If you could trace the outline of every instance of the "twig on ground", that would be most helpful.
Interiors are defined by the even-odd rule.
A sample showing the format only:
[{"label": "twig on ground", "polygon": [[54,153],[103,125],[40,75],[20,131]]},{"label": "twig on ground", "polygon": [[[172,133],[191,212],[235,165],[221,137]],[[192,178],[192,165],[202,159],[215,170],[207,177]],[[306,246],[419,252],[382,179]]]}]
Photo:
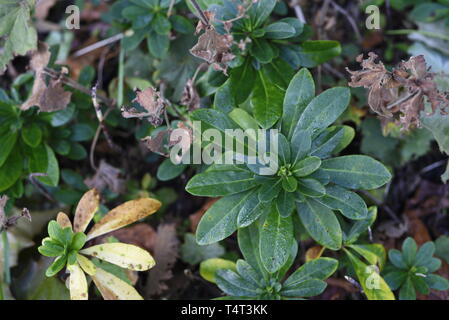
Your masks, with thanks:
[{"label": "twig on ground", "polygon": [[305,17],[300,5],[297,0],[295,0],[291,2],[290,5],[294,10],[297,17],[299,21],[303,23],[303,24],[307,24],[306,23]]},{"label": "twig on ground", "polygon": [[193,5],[195,8],[198,14],[198,17],[202,22],[205,26],[210,26],[210,24],[209,20],[199,5],[196,0],[190,0]]},{"label": "twig on ground", "polygon": [[123,33],[120,33],[109,38],[102,40],[77,51],[73,54],[73,57],[76,58],[103,47],[119,41],[127,35],[127,32]]},{"label": "twig on ground", "polygon": [[41,184],[41,183],[34,178],[39,177],[44,177],[48,176],[47,174],[43,173],[32,173],[28,175],[28,179],[33,186],[40,192],[41,192],[43,196],[49,200],[49,201],[56,202],[56,201],[46,190]]},{"label": "twig on ground", "polygon": [[92,169],[97,170],[94,157],[95,150],[101,131],[103,131],[105,137],[108,144],[114,151],[119,152],[121,151],[121,148],[114,143],[104,122],[104,121],[107,116],[112,110],[110,107],[103,116],[103,114],[97,98],[97,89],[98,83],[91,89],[91,94],[93,105],[95,110],[96,116],[99,122],[99,125],[91,145],[89,158]]},{"label": "twig on ground", "polygon": [[331,1],[331,3],[335,9],[343,15],[344,15],[350,24],[352,28],[355,33],[357,40],[359,43],[362,42],[362,37],[360,32],[354,19],[349,13],[347,10],[342,7],[332,0]]}]

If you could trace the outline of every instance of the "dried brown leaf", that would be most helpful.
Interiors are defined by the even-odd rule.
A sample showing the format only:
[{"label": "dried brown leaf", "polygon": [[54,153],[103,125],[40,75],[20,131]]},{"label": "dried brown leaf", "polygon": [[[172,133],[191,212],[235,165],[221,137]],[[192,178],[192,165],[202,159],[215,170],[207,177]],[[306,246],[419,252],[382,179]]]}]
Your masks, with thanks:
[{"label": "dried brown leaf", "polygon": [[376,55],[370,51],[368,59],[363,60],[363,55],[360,55],[356,60],[361,63],[362,70],[356,71],[347,70],[351,75],[351,82],[348,84],[353,87],[364,87],[369,89],[368,99],[368,103],[372,110],[381,116],[383,126],[389,122],[394,121],[401,126],[403,130],[407,130],[411,128],[420,126],[420,113],[425,110],[425,102],[429,101],[433,113],[438,110],[443,114],[445,106],[449,105],[449,93],[438,91],[437,85],[433,79],[435,74],[429,72],[423,55],[413,56],[407,61],[402,62],[395,68],[391,72],[386,69],[382,62],[375,63]]},{"label": "dried brown leaf", "polygon": [[204,60],[208,63],[212,65],[217,70],[223,71],[226,75],[227,68],[226,63],[231,61],[236,57],[231,51],[231,47],[233,43],[233,39],[232,35],[228,34],[222,35],[216,32],[213,26],[208,26],[203,34],[199,38],[197,43],[190,51],[192,55],[199,58]]},{"label": "dried brown leaf", "polygon": [[154,152],[163,156],[168,156],[168,149],[170,142],[170,138],[169,138],[171,131],[172,130],[161,130],[163,131],[159,131],[155,137],[147,137],[143,139],[142,140],[147,148]]},{"label": "dried brown leaf", "polygon": [[168,289],[167,285],[163,283],[173,277],[172,270],[178,256],[179,242],[176,236],[176,228],[175,224],[160,224],[157,230],[157,236],[153,254],[153,256],[157,263],[149,272],[149,278],[146,285],[146,292],[148,296],[158,295]]},{"label": "dried brown leaf", "polygon": [[31,56],[30,67],[35,73],[35,78],[32,90],[31,96],[22,104],[21,109],[26,110],[34,106],[38,107],[41,112],[51,112],[65,109],[70,102],[72,93],[68,91],[65,91],[59,79],[51,79],[49,85],[46,84],[46,76],[44,70],[49,62],[51,54],[49,50],[48,45],[42,42],[39,42],[37,50],[34,51]]},{"label": "dried brown leaf", "polygon": [[160,93],[154,89],[154,88],[150,87],[142,91],[138,90],[136,92],[136,98],[132,101],[138,103],[141,107],[145,109],[145,112],[140,112],[135,108],[131,108],[127,110],[124,108],[122,108],[122,116],[126,118],[137,118],[141,119],[145,118],[151,123],[155,126],[159,126],[162,122],[162,115],[165,109],[165,103]]},{"label": "dried brown leaf", "polygon": [[102,191],[107,188],[113,192],[119,194],[123,193],[125,190],[125,180],[121,178],[121,171],[118,169],[110,165],[105,161],[101,159],[100,165],[97,171],[93,177],[89,178],[84,181],[86,185],[90,188],[94,188],[100,191]]}]

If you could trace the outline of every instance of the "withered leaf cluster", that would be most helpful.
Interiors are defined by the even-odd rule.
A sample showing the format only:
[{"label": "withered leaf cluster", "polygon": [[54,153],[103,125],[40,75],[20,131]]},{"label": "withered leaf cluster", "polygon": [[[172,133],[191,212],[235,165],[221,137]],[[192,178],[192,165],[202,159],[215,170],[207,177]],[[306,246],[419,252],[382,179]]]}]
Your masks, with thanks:
[{"label": "withered leaf cluster", "polygon": [[72,93],[64,90],[61,79],[50,79],[47,85],[46,78],[45,68],[48,65],[51,54],[47,44],[40,42],[36,51],[32,53],[30,64],[30,68],[35,72],[35,78],[32,90],[31,96],[22,104],[21,109],[26,110],[34,106],[39,107],[39,110],[43,112],[51,112],[65,109],[70,102]]},{"label": "withered leaf cluster", "polygon": [[[212,24],[206,25],[200,20],[196,30],[196,34],[204,30],[204,33],[199,38],[197,43],[190,51],[192,55],[206,61],[207,63],[211,65],[217,70],[221,71],[226,74],[227,72],[227,63],[233,60],[236,56],[231,52],[231,48],[234,42],[231,34],[218,34]],[[210,12],[206,11],[205,13],[209,20],[210,23],[214,18]]]},{"label": "withered leaf cluster", "polygon": [[414,127],[420,127],[420,113],[425,110],[425,101],[430,104],[432,114],[438,110],[443,113],[445,108],[449,105],[449,94],[446,92],[440,92],[434,79],[434,73],[429,72],[423,55],[413,56],[407,61],[402,62],[395,67],[392,71],[387,70],[381,61],[376,63],[377,55],[370,51],[368,59],[363,59],[363,54],[357,57],[357,62],[361,63],[362,70],[356,71],[347,70],[351,75],[351,82],[348,84],[353,87],[363,87],[369,89],[368,100],[368,104],[372,110],[381,116],[382,123],[387,123],[393,121],[400,125],[404,131]]},{"label": "withered leaf cluster", "polygon": [[25,208],[22,211],[20,215],[16,215],[9,217],[6,216],[5,207],[9,198],[5,195],[1,196],[0,197],[0,232],[1,232],[10,228],[16,225],[17,221],[21,218],[25,218],[31,221],[31,216],[29,210]]},{"label": "withered leaf cluster", "polygon": [[188,150],[190,146],[193,142],[193,133],[192,129],[187,126],[182,122],[179,122],[177,130],[182,131],[184,139],[180,138],[174,141],[171,136],[173,129],[169,128],[169,129],[159,131],[155,137],[147,137],[142,140],[147,148],[154,152],[166,157],[168,157],[170,148],[176,144],[180,143],[182,150]]},{"label": "withered leaf cluster", "polygon": [[101,159],[100,165],[94,176],[90,178],[87,178],[84,182],[89,188],[94,189],[101,191],[105,190],[107,188],[111,191],[115,193],[120,194],[125,191],[125,180],[121,177],[121,173],[120,169],[114,167],[109,164],[105,161]]},{"label": "withered leaf cluster", "polygon": [[165,109],[165,102],[161,94],[151,87],[150,87],[142,91],[136,89],[136,98],[132,101],[137,103],[146,111],[141,112],[135,108],[131,108],[127,110],[124,108],[122,108],[122,116],[126,118],[137,118],[141,119],[146,118],[149,122],[155,126],[161,125],[162,121],[162,115]]},{"label": "withered leaf cluster", "polygon": [[169,288],[165,282],[173,277],[172,269],[178,257],[179,243],[176,234],[176,225],[171,223],[169,224],[160,224],[157,230],[157,234],[152,254],[157,262],[156,266],[149,271],[149,277],[145,286],[146,288],[146,294],[149,298],[154,295],[159,295]]}]

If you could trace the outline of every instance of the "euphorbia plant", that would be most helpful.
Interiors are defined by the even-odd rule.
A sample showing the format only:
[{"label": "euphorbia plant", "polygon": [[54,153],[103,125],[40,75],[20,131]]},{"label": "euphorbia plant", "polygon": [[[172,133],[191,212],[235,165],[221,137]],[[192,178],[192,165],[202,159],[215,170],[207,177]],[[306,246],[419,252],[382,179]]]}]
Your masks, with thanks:
[{"label": "euphorbia plant", "polygon": [[116,276],[98,267],[85,256],[91,256],[128,269],[138,271],[144,271],[154,267],[155,261],[147,251],[136,246],[122,243],[107,243],[86,247],[85,242],[123,227],[147,216],[157,211],[162,204],[158,201],[150,198],[146,198],[129,201],[111,210],[85,234],[86,229],[99,207],[99,196],[95,189],[87,192],[81,199],[76,209],[73,226],[68,217],[65,213],[59,213],[56,221],[50,221],[48,228],[49,237],[43,239],[42,244],[38,249],[42,255],[56,258],[45,273],[49,277],[54,276],[65,267],[70,274],[69,281],[70,296],[72,300],[86,300],[88,296],[88,285],[85,273],[90,276],[101,293],[104,299],[113,300],[134,300],[142,298],[134,288]]},{"label": "euphorbia plant", "polygon": [[[277,125],[282,131],[279,135],[278,170],[260,176],[260,164],[228,165],[214,165],[204,172],[196,175],[187,183],[186,190],[193,195],[223,197],[205,213],[197,229],[197,241],[201,244],[210,244],[226,238],[239,228],[247,227],[256,221],[260,220],[260,251],[263,264],[270,273],[276,272],[287,260],[294,241],[292,212],[296,212],[302,224],[311,237],[320,244],[332,250],[341,249],[343,234],[337,215],[352,220],[361,220],[368,217],[368,209],[363,199],[352,190],[374,189],[382,186],[390,180],[391,174],[381,163],[367,156],[355,155],[336,157],[331,157],[347,146],[355,135],[351,127],[332,125],[348,106],[350,96],[349,89],[340,87],[326,90],[316,97],[313,79],[307,69],[301,69],[289,84],[283,103],[283,116]],[[223,131],[240,127],[244,129],[253,128],[257,122],[248,114],[241,109],[235,109],[228,115],[216,110],[199,109],[192,114],[193,119],[201,121],[207,127]]]},{"label": "euphorbia plant", "polygon": [[220,299],[261,299],[265,300],[280,299],[287,300],[296,299],[314,296],[321,294],[327,286],[325,280],[336,271],[338,264],[337,260],[331,258],[323,257],[309,261],[304,264],[293,272],[284,280],[285,276],[293,264],[297,254],[298,248],[296,241],[292,246],[287,261],[281,266],[280,270],[274,273],[269,273],[262,263],[263,259],[259,246],[259,232],[257,226],[253,225],[246,228],[240,229],[238,233],[238,241],[245,260],[238,260],[234,270],[228,269],[217,269],[213,279],[220,289],[229,295]]}]

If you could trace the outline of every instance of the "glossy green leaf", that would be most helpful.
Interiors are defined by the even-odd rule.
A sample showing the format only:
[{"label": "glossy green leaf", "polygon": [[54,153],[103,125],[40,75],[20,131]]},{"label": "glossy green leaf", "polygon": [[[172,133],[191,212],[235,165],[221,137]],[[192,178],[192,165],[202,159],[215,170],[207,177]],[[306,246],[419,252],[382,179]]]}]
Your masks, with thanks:
[{"label": "glossy green leaf", "polygon": [[317,156],[323,159],[328,157],[333,154],[337,153],[346,148],[353,139],[355,135],[355,132],[353,128],[348,126],[333,126],[328,128],[323,132],[313,141],[311,155]]},{"label": "glossy green leaf", "polygon": [[196,175],[187,183],[186,190],[193,195],[202,196],[222,196],[229,195],[245,191],[254,187],[254,174],[248,171],[226,170],[228,171],[208,171]]},{"label": "glossy green leaf", "polygon": [[276,199],[276,207],[279,213],[282,217],[288,217],[292,213],[295,208],[295,198],[293,193],[282,190]]},{"label": "glossy green leaf", "polygon": [[307,262],[300,267],[292,273],[284,283],[284,288],[289,288],[297,286],[307,280],[313,279],[324,280],[331,276],[337,269],[338,261],[332,258],[322,257]]},{"label": "glossy green leaf", "polygon": [[296,286],[290,286],[286,288],[284,287],[281,292],[281,296],[292,297],[310,297],[319,295],[323,292],[327,285],[324,281],[316,279],[310,279],[302,282]]},{"label": "glossy green leaf", "polygon": [[[259,62],[263,64],[270,63],[276,56],[276,54],[269,42],[263,39],[252,39],[250,50],[251,55],[255,57]],[[256,86],[258,85],[256,81]]]},{"label": "glossy green leaf", "polygon": [[260,276],[267,278],[267,272],[262,262],[260,255],[260,250],[259,246],[260,242],[259,231],[259,227],[256,222],[246,228],[242,228],[238,230],[238,241],[239,247],[245,259]]},{"label": "glossy green leaf", "polygon": [[326,187],[326,195],[323,197],[318,199],[318,201],[332,209],[340,211],[344,216],[350,219],[357,220],[361,220],[367,218],[368,214],[368,209],[363,199],[355,193],[347,190],[343,188],[336,185]]},{"label": "glossy green leaf", "polygon": [[178,165],[173,164],[171,160],[169,159],[165,159],[160,165],[158,168],[157,173],[157,179],[161,181],[168,181],[173,179],[177,177],[182,174],[187,167],[189,165],[182,164],[182,163]]},{"label": "glossy green leaf", "polygon": [[290,38],[294,36],[295,36],[296,32],[295,28],[286,22],[279,21],[273,23],[269,25],[264,28],[265,32],[265,37],[269,39],[283,39]]},{"label": "glossy green leaf", "polygon": [[313,199],[306,198],[304,202],[297,203],[297,209],[300,220],[311,237],[320,244],[332,250],[337,250],[341,247],[342,241],[342,231],[339,223],[333,211]]},{"label": "glossy green leaf", "polygon": [[271,206],[271,202],[263,202],[259,200],[258,191],[253,191],[250,196],[246,200],[246,201],[242,207],[238,214],[237,223],[238,227],[240,228],[248,226],[251,224],[261,216],[269,212]]},{"label": "glossy green leaf", "polygon": [[293,233],[293,225],[291,217],[281,217],[276,209],[272,208],[262,226],[260,232],[260,243],[259,245],[262,262],[268,272],[273,273],[279,270],[286,262],[290,254],[290,249],[294,240]]},{"label": "glossy green leaf", "polygon": [[0,168],[0,192],[2,192],[13,186],[21,176],[23,167],[23,158],[19,152],[18,148],[14,148],[7,159],[4,163]]},{"label": "glossy green leaf", "polygon": [[311,136],[309,132],[304,130],[295,131],[291,140],[291,160],[292,164],[296,164],[299,161],[303,159],[309,154],[311,147],[312,139],[311,141]]},{"label": "glossy green leaf", "polygon": [[204,245],[214,243],[222,240],[231,235],[237,228],[237,217],[240,210],[247,200],[250,193],[246,192],[224,197],[213,204],[206,212],[199,223],[196,234],[197,240],[200,245]]},{"label": "glossy green leaf", "polygon": [[47,277],[51,277],[55,275],[64,268],[67,262],[67,255],[66,255],[56,258],[55,260],[49,268],[47,269],[46,274]]},{"label": "glossy green leaf", "polygon": [[0,156],[0,167],[2,167],[5,163],[15,145],[17,140],[18,134],[17,132],[7,132],[4,134],[0,134],[0,143],[1,147]]},{"label": "glossy green leaf", "polygon": [[272,200],[277,197],[282,188],[282,179],[278,178],[274,179],[276,180],[271,180],[267,182],[266,182],[259,188],[258,195],[260,201],[264,202],[268,202]]},{"label": "glossy green leaf", "polygon": [[289,177],[283,177],[282,180],[282,186],[284,190],[291,193],[297,190],[298,184],[298,182],[296,178],[292,176],[287,176]]},{"label": "glossy green leaf", "polygon": [[259,289],[255,285],[248,281],[243,278],[236,273],[228,269],[220,269],[217,270],[215,279],[218,287],[224,292],[229,295],[234,296],[245,296],[254,297],[259,294]]},{"label": "glossy green leaf", "polygon": [[[32,123],[31,125],[23,127],[21,132],[23,141],[29,146],[33,148],[38,146],[41,143],[42,139],[42,131],[36,123]],[[1,162],[0,160],[0,164],[1,166]]]},{"label": "glossy green leaf", "polygon": [[303,68],[293,77],[288,87],[284,98],[283,107],[282,128],[282,132],[287,138],[291,138],[297,123],[303,111],[314,97],[315,95],[315,85],[312,76],[308,70]]},{"label": "glossy green leaf", "polygon": [[401,288],[399,292],[399,300],[416,300],[416,292],[412,281],[410,277],[408,277],[405,281]]},{"label": "glossy green leaf", "polygon": [[373,189],[381,187],[391,179],[391,174],[383,164],[367,156],[361,155],[349,155],[325,160],[322,162],[321,169],[325,171],[330,177],[332,182],[347,188],[356,189]]},{"label": "glossy green leaf", "polygon": [[252,68],[251,59],[247,58],[244,63],[240,66],[231,70],[230,75],[230,86],[232,94],[235,98],[235,102],[238,104],[245,102],[253,90],[254,85],[256,80],[257,74],[253,67]]},{"label": "glossy green leaf", "polygon": [[324,186],[317,180],[313,179],[302,179],[298,180],[298,188],[297,188],[299,192],[308,197],[310,197],[317,198],[322,197],[326,194],[326,190]]},{"label": "glossy green leaf", "polygon": [[297,162],[296,163],[293,168],[293,174],[297,177],[304,177],[309,175],[316,171],[321,165],[321,159],[315,156],[311,156],[313,157],[307,157]]},{"label": "glossy green leaf", "polygon": [[251,20],[252,29],[256,29],[263,24],[265,20],[269,17],[271,13],[274,9],[276,5],[276,0],[261,0],[252,5],[252,6],[248,12],[249,16]]},{"label": "glossy green leaf", "polygon": [[307,106],[303,112],[296,126],[295,131],[302,130],[306,130],[310,132],[312,136],[316,133],[326,128],[334,122],[346,109],[349,103],[350,97],[350,92],[348,88],[340,87],[336,87],[327,90],[315,97]]},{"label": "glossy green leaf", "polygon": [[164,57],[168,52],[170,44],[170,40],[168,35],[165,35],[159,34],[155,32],[151,32],[149,36],[147,38],[147,45],[149,50],[152,55],[158,58],[164,58]]},{"label": "glossy green leaf", "polygon": [[261,127],[266,129],[272,127],[282,115],[282,103],[284,95],[283,91],[272,83],[263,72],[258,71],[255,87],[251,99],[251,106],[252,106],[255,118]]},{"label": "glossy green leaf", "polygon": [[333,58],[340,55],[341,51],[341,47],[339,41],[319,40],[306,40],[300,44],[299,52],[298,53],[300,60],[300,65],[309,68],[314,67],[318,65],[328,61]]}]

